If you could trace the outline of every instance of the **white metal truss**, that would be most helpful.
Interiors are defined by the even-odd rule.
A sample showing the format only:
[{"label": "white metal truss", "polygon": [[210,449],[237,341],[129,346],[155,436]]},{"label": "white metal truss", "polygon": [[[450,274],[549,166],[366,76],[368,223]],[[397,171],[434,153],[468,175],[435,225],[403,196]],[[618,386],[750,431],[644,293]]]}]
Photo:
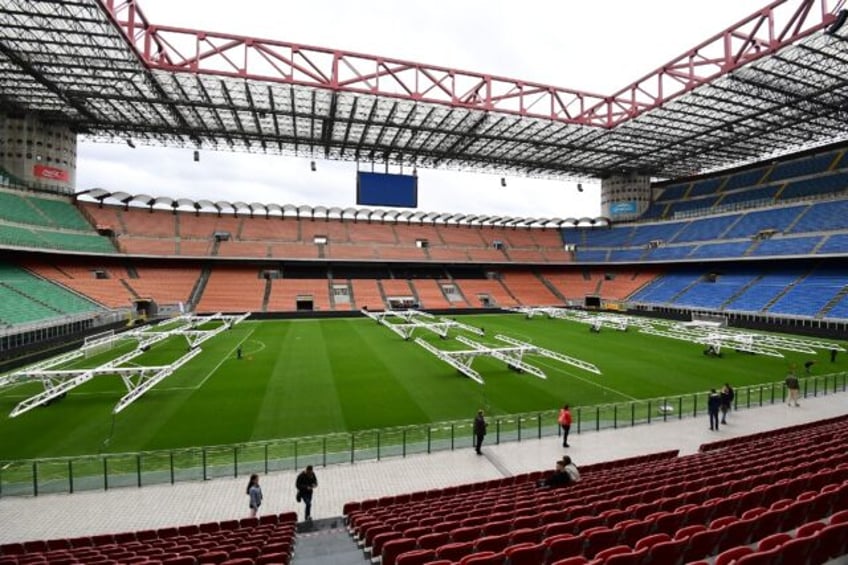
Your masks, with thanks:
[{"label": "white metal truss", "polygon": [[172,374],[186,363],[192,359],[203,350],[196,348],[188,352],[175,362],[163,367],[155,367],[156,373],[148,377],[146,373],[141,373],[137,381],[133,382],[130,375],[122,375],[122,378],[129,391],[124,397],[122,397],[113,409],[113,413],[117,414],[136,400],[164,379]]},{"label": "white metal truss", "polygon": [[650,327],[639,329],[641,333],[685,341],[710,347],[716,354],[720,354],[722,347],[728,347],[739,351],[775,357],[782,358],[783,356],[778,350],[758,345],[753,339],[744,339],[740,336],[734,337],[716,332],[706,333],[682,327],[678,328],[660,329]]},{"label": "white metal truss", "polygon": [[[485,333],[482,329],[450,319],[440,318],[425,312],[415,310],[372,312],[364,309],[360,311],[368,317],[383,325],[407,341],[411,338],[417,329],[422,329],[436,334],[447,340],[450,328],[458,328],[481,336]],[[407,323],[394,323],[387,320],[395,317],[402,319]]]},{"label": "white metal truss", "polygon": [[532,352],[534,348],[522,345],[511,347],[500,347],[494,348],[466,338],[458,335],[457,341],[471,347],[476,351],[480,351],[491,357],[506,363],[508,367],[518,371],[525,372],[542,379],[546,379],[547,375],[541,370],[524,362],[523,357],[527,352]]},{"label": "white metal truss", "polygon": [[563,363],[571,365],[580,369],[600,375],[601,372],[596,365],[558,352],[530,344],[525,343],[510,337],[498,334],[494,336],[496,340],[511,344],[530,348],[529,353],[552,359]]},{"label": "white metal truss", "polygon": [[479,384],[485,384],[481,375],[471,367],[471,363],[476,355],[483,355],[483,352],[464,352],[444,351],[437,348],[420,338],[416,338],[415,343],[419,345],[434,355],[439,359],[450,365]]},{"label": "white metal truss", "polygon": [[[10,417],[15,417],[41,405],[46,404],[97,376],[106,375],[120,375],[129,392],[120,399],[113,412],[118,413],[202,351],[199,344],[247,318],[250,314],[236,315],[224,315],[219,313],[211,316],[196,316],[189,314],[167,321],[166,325],[176,322],[174,327],[164,331],[153,331],[149,326],[114,335],[111,339],[116,340],[137,339],[136,348],[96,368],[73,370],[52,370],[48,368],[59,366],[83,355],[86,348],[50,359],[6,376],[0,384],[37,380],[43,384],[45,390],[19,403],[10,413]],[[122,366],[143,354],[153,345],[175,335],[185,335],[190,347],[187,353],[172,363],[164,366],[126,367]],[[220,320],[225,323],[210,330],[197,330],[196,326],[201,323]],[[99,345],[108,338],[86,346],[91,347]]]},{"label": "white metal truss", "polygon": [[581,310],[569,309],[557,307],[522,307],[510,309],[511,311],[523,314],[529,319],[539,316],[545,316],[549,318],[562,319],[568,320],[589,325],[595,328],[599,329],[603,327],[608,327],[620,331],[626,331],[630,325],[641,325],[637,319],[632,317],[618,314],[603,313],[593,314]]},{"label": "white metal truss", "polygon": [[471,340],[460,335],[455,340],[472,348],[467,350],[451,351],[438,349],[421,338],[417,338],[414,342],[422,347],[470,378],[481,384],[485,384],[481,375],[470,366],[477,357],[491,357],[504,362],[511,368],[530,374],[539,378],[546,379],[546,374],[540,369],[524,361],[524,355],[538,355],[562,362],[596,374],[601,374],[600,370],[593,364],[502,335],[496,335],[495,339],[511,345],[507,347],[494,347]]}]

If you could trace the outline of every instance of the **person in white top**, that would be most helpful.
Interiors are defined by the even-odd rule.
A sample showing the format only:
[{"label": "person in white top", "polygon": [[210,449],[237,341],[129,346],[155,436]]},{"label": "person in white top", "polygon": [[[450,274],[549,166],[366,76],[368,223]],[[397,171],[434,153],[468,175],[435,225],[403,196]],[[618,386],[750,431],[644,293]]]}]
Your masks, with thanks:
[{"label": "person in white top", "polygon": [[562,460],[562,461],[565,466],[565,471],[569,476],[571,483],[575,483],[580,481],[580,474],[578,469],[569,456],[565,455]]}]

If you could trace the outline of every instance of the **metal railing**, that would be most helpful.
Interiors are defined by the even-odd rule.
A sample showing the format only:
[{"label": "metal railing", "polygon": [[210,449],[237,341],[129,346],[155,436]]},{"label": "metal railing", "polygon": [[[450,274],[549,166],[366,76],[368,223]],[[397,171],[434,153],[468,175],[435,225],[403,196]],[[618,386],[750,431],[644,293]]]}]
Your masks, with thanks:
[{"label": "metal railing", "polygon": [[[470,420],[421,425],[228,445],[128,453],[104,453],[95,455],[11,461],[0,461],[0,496],[35,496],[48,493],[71,493],[79,491],[193,481],[297,469],[309,464],[317,466],[344,464],[446,450],[468,449],[472,448],[472,424]],[[706,393],[695,393],[668,397],[573,408],[572,434],[702,416],[706,413]],[[498,444],[560,435],[556,410],[540,412],[490,417],[487,444]],[[738,387],[734,403],[736,409],[745,409],[785,402],[786,390],[782,382]],[[848,391],[848,372],[801,378],[803,398]]]}]

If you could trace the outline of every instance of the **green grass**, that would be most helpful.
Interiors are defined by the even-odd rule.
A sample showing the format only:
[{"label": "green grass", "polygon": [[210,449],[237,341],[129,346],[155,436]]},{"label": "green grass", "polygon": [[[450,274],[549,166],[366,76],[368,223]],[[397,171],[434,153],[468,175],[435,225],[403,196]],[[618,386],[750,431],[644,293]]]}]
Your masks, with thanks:
[{"label": "green grass", "polygon": [[[268,440],[456,420],[469,420],[479,407],[494,416],[556,409],[566,402],[578,407],[702,392],[728,381],[737,386],[782,381],[790,364],[802,365],[810,356],[786,352],[785,360],[728,351],[721,359],[704,356],[700,345],[640,334],[634,329],[624,333],[608,330],[592,335],[586,325],[561,320],[527,319],[518,315],[464,316],[463,322],[485,327],[488,336],[500,333],[597,364],[603,373],[601,377],[549,359],[531,357],[526,360],[547,372],[548,380],[509,371],[502,362],[480,358],[473,363],[487,383],[479,385],[419,347],[367,319],[244,322],[202,344],[203,352],[113,419],[111,411],[126,389],[118,376],[100,376],[72,391],[62,400],[11,419],[6,416],[19,401],[41,390],[36,382],[0,390],[0,460],[156,450]],[[168,364],[186,352],[185,338],[171,336],[133,362],[142,365]],[[848,370],[848,358],[842,354],[835,365],[822,352],[814,371],[820,374]],[[442,349],[466,348],[460,344],[422,331],[415,333]],[[123,352],[128,345],[81,362],[88,367]],[[234,350],[241,344],[244,358],[237,361]],[[479,340],[497,344],[491,336]]]}]

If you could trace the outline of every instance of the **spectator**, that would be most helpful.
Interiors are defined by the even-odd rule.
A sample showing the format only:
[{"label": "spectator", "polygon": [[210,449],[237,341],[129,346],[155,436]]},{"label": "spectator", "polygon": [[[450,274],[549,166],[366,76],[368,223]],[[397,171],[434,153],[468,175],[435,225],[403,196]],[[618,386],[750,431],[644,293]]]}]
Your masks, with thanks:
[{"label": "spectator", "polygon": [[830,351],[830,362],[835,364],[836,360],[838,351],[834,346]]},{"label": "spectator", "polygon": [[572,421],[572,414],[571,416],[569,405],[565,404],[559,413],[558,422],[560,424],[563,434],[563,438],[562,447],[571,447],[568,443],[568,437]]},{"label": "spectator", "polygon": [[714,387],[710,393],[708,399],[708,410],[710,422],[710,430],[718,431],[719,427],[719,414],[721,403],[721,397]]},{"label": "spectator", "polygon": [[475,450],[478,455],[482,455],[481,449],[482,443],[487,431],[487,424],[485,420],[483,411],[481,408],[474,419],[473,428],[475,439]]},{"label": "spectator", "polygon": [[311,510],[313,494],[314,489],[318,486],[317,478],[313,470],[313,466],[309,465],[297,476],[296,483],[296,487],[297,493],[296,498],[297,502],[305,502],[305,514],[304,519],[311,522]]},{"label": "spectator", "polygon": [[813,360],[809,360],[804,363],[805,372],[808,377],[811,373],[811,369],[816,362]]},{"label": "spectator", "polygon": [[721,424],[726,424],[727,413],[731,410],[733,401],[735,394],[731,386],[726,382],[720,393],[720,398]]},{"label": "spectator", "polygon": [[562,462],[564,466],[565,470],[569,477],[571,483],[575,483],[580,481],[580,474],[578,469],[569,456],[565,455],[562,459]]},{"label": "spectator", "polygon": [[259,478],[257,474],[251,474],[249,480],[246,491],[246,493],[249,497],[250,516],[255,517],[262,502],[263,497],[261,489],[259,485]]},{"label": "spectator", "polygon": [[785,380],[785,385],[788,391],[787,405],[791,406],[794,402],[795,407],[799,406],[798,400],[800,395],[800,384],[798,378],[791,369]]},{"label": "spectator", "polygon": [[555,470],[551,475],[544,479],[542,479],[537,482],[537,486],[544,488],[558,488],[566,486],[572,482],[566,470],[564,461],[560,460],[557,461]]}]

